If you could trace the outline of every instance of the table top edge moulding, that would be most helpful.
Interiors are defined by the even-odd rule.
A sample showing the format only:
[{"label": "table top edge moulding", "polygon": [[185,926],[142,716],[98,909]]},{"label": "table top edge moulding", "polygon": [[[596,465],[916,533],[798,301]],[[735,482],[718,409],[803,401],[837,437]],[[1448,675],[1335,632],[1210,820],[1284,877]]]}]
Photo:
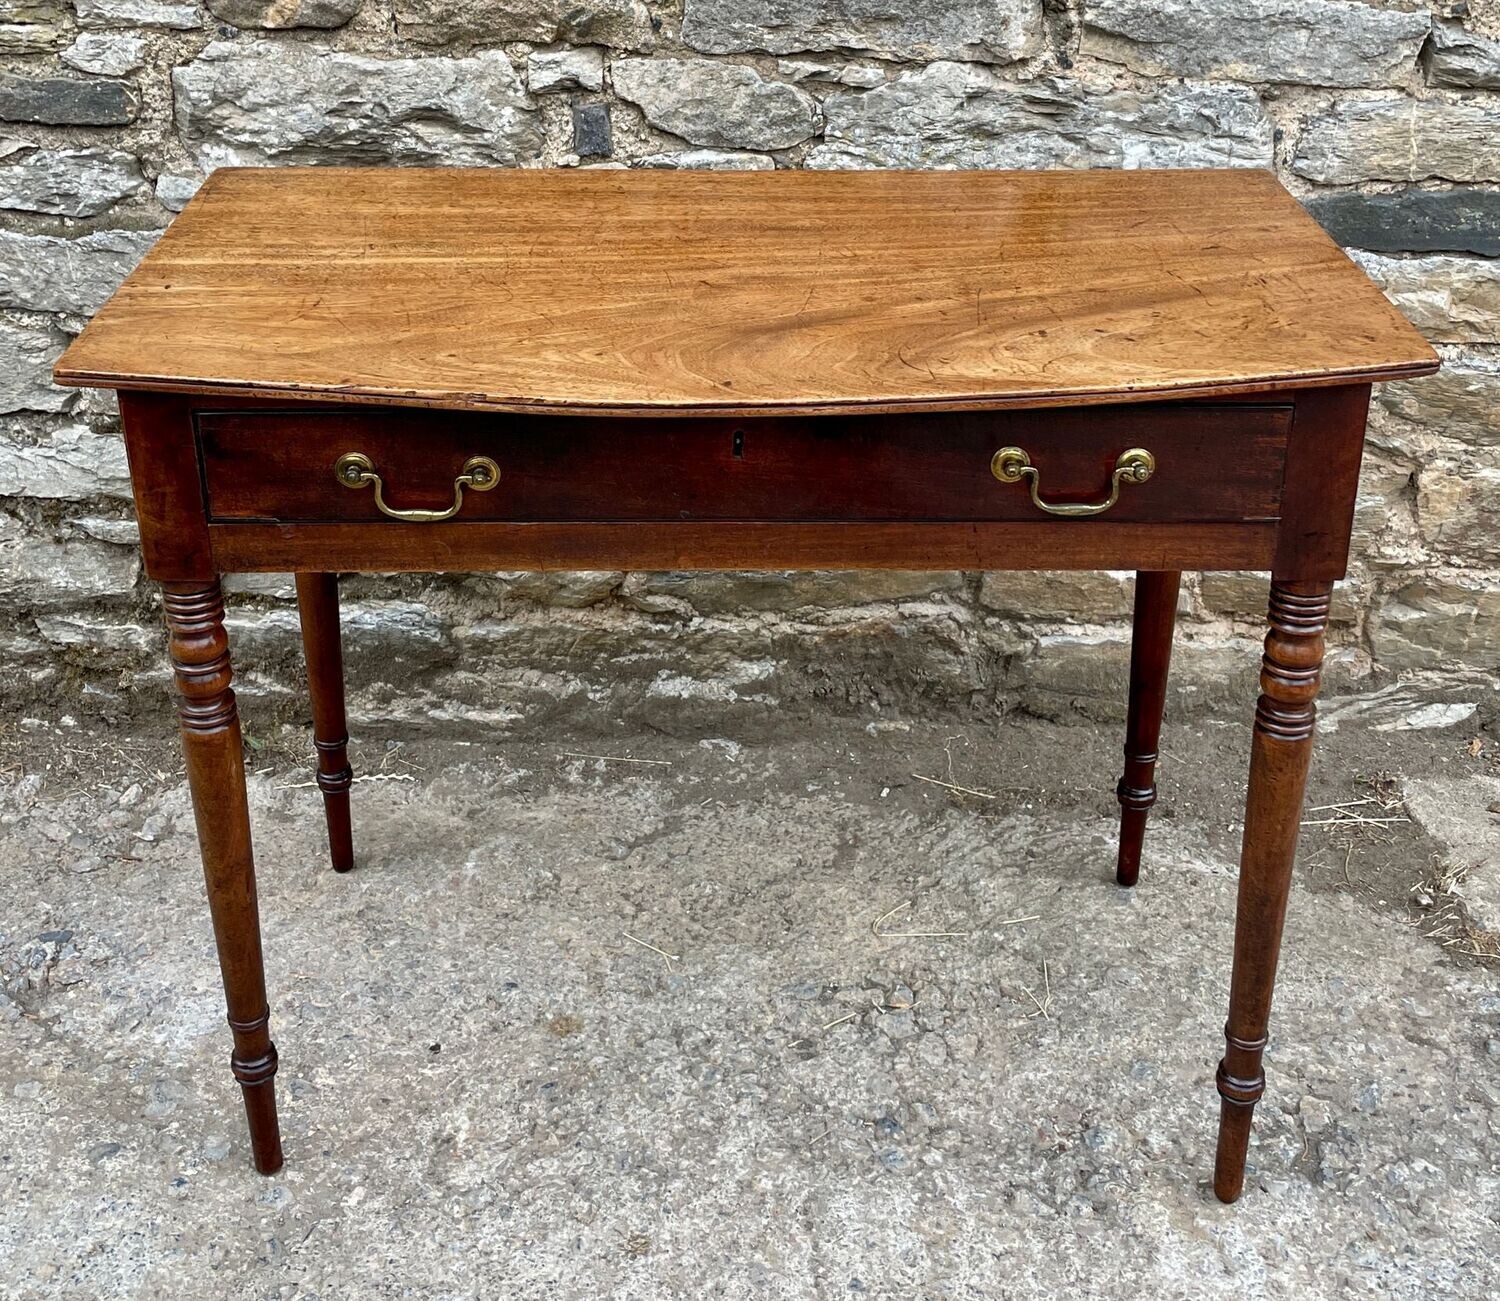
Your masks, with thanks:
[{"label": "table top edge moulding", "polygon": [[1135,885],[1154,778],[1181,570],[1244,569],[1271,573],[1248,782],[1213,1188],[1226,1203],[1242,1190],[1311,749],[1332,583],[1346,571],[1372,382],[1431,374],[1439,357],[1268,172],[761,172],[307,169],[218,170],[56,364],[57,382],[117,389],[146,571],[161,584],[186,765],[254,1166],[273,1174],[283,1161],[242,748],[220,574],[295,570],[318,770],[335,870],[354,867],[337,582],[340,571],[596,569],[1135,569],[1117,883]]},{"label": "table top edge moulding", "polygon": [[217,170],[54,367],[58,384],[216,396],[417,406],[517,413],[636,416],[931,412],[1218,397],[1416,377],[1437,369],[1437,355],[1269,173],[1255,170],[1019,172],[707,172],[462,169],[282,168]]}]

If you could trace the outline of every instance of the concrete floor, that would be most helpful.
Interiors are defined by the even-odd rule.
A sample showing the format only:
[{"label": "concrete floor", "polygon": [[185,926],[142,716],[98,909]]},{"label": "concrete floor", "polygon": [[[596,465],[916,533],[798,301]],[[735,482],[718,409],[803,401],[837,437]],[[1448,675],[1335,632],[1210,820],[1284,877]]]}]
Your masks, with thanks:
[{"label": "concrete floor", "polygon": [[[5,1297],[903,1297],[1487,1297],[1500,1287],[1500,972],[1452,896],[1461,843],[1433,838],[1419,822],[1309,828],[1293,903],[1247,1195],[1227,1209],[1207,1189],[1217,1108],[1212,1082],[1225,1008],[1244,727],[1169,728],[1161,803],[1139,890],[1111,884],[1116,736],[1106,727],[797,725],[805,739],[769,748],[644,736],[543,745],[365,744],[356,762],[390,779],[355,786],[359,870],[343,879],[325,869],[320,809],[291,731],[255,741],[253,797],[287,1165],[270,1180],[250,1171],[185,788],[167,737],[102,734],[37,721],[9,730],[0,797],[0,1286]],[[1399,819],[1402,786],[1495,779],[1497,744],[1458,730],[1378,735],[1346,723],[1322,746],[1313,803],[1363,800]],[[918,773],[993,794],[988,800],[914,779]],[[568,751],[659,761],[604,763]]]}]

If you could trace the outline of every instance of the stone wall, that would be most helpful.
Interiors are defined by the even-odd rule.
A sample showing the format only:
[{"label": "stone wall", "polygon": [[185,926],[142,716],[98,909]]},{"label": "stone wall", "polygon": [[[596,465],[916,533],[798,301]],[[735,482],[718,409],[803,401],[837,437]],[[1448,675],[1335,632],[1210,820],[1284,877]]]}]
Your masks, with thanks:
[{"label": "stone wall", "polygon": [[[1490,699],[1500,664],[1500,0],[1441,6],[1342,0],[248,0],[0,0],[0,687],[11,704],[114,713],[162,697],[156,598],[138,569],[125,468],[110,400],[51,387],[48,366],[213,166],[309,162],[722,168],[1271,166],[1442,350],[1444,373],[1379,393],[1350,578],[1337,599],[1332,690],[1372,699],[1395,718],[1425,701]],[[510,726],[627,719],[672,729],[776,717],[789,706],[818,702],[875,716],[959,707],[1118,714],[1131,586],[1126,574],[586,575],[357,579],[346,586],[353,706],[361,719],[468,718]],[[1185,586],[1176,681],[1178,706],[1247,708],[1265,592],[1260,578],[1216,574]],[[295,614],[287,578],[236,582],[232,611],[245,695],[300,709]]]}]

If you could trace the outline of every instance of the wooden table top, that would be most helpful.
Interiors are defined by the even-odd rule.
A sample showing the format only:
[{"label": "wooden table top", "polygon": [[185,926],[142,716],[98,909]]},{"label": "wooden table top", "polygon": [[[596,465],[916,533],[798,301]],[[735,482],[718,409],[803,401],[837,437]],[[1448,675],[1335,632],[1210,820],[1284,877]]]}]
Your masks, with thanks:
[{"label": "wooden table top", "polygon": [[1406,377],[1436,370],[1436,354],[1268,173],[1258,171],[914,172],[711,172],[286,168],[218,170],[57,364],[56,381],[72,385],[414,403],[466,409],[647,414],[889,411],[1028,406],[1203,395]]}]

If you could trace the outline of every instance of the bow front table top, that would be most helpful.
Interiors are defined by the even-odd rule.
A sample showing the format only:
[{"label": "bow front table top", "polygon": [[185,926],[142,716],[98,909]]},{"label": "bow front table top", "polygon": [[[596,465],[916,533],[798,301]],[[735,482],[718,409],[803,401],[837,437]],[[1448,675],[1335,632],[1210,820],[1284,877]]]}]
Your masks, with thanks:
[{"label": "bow front table top", "polygon": [[1330,587],[1345,571],[1371,382],[1431,374],[1437,356],[1267,172],[741,172],[322,169],[219,170],[56,364],[57,382],[118,390],[147,572],[161,582],[188,770],[254,1164],[268,1174],[283,1163],[240,735],[219,579],[224,572],[296,571],[319,769],[334,868],[354,866],[336,575],[345,571],[690,568],[1136,569],[1137,581],[1116,880],[1134,886],[1150,804],[1180,571],[1244,568],[1269,572],[1268,626],[1251,750],[1214,1188],[1228,1202],[1242,1187],[1311,745]]}]

